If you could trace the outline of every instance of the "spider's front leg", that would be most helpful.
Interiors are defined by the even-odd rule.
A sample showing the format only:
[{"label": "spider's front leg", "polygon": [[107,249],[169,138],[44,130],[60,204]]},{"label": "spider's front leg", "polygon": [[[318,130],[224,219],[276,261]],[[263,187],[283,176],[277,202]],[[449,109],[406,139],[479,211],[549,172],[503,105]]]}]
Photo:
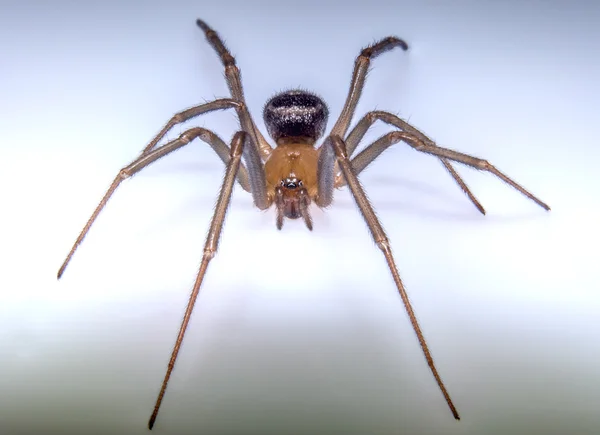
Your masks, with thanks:
[{"label": "spider's front leg", "polygon": [[210,261],[216,255],[224,221],[229,204],[236,176],[239,169],[243,151],[247,159],[248,155],[244,150],[252,146],[248,133],[238,131],[232,140],[230,151],[230,156],[221,188],[204,247],[202,260],[176,340],[160,390],[151,416],[148,425],[149,429],[153,428],[156,419],[172,372],[197,298]]},{"label": "spider's front leg", "polygon": [[225,69],[225,77],[232,96],[237,101],[241,103],[241,107],[238,112],[242,129],[251,135],[252,145],[258,147],[261,156],[264,160],[271,154],[272,148],[256,126],[247,108],[242,85],[240,71],[236,64],[236,60],[231,54],[216,31],[211,28],[202,19],[197,19],[196,24],[203,30],[208,41],[218,55]]},{"label": "spider's front leg", "polygon": [[[345,142],[338,136],[330,136],[323,145],[323,165],[332,167],[331,156],[335,156],[349,187],[353,197],[359,208],[361,213],[367,224],[375,242],[384,255],[400,296],[403,302],[429,367],[454,417],[459,420],[459,415],[438,372],[422,332],[393,258],[390,242],[379,221],[359,181],[347,154]],[[328,183],[324,183],[324,190],[328,190]]]},{"label": "spider's front leg", "polygon": [[337,135],[344,138],[354,114],[357,105],[363,90],[371,60],[383,53],[398,47],[402,48],[404,51],[408,50],[408,44],[403,40],[393,36],[389,36],[363,49],[356,59],[349,91],[340,115],[333,128],[330,134],[332,136]]}]

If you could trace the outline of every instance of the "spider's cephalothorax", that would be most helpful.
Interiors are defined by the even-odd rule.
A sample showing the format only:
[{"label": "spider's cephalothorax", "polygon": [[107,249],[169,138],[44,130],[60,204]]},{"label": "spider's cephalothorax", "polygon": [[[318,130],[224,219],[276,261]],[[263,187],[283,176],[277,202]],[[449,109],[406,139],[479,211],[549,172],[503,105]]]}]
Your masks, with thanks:
[{"label": "spider's cephalothorax", "polygon": [[326,104],[314,94],[301,90],[291,90],[276,95],[266,103],[263,113],[264,120],[270,135],[278,145],[272,152],[265,164],[267,187],[277,209],[277,227],[281,230],[284,217],[295,219],[302,217],[308,228],[312,230],[312,223],[308,210],[311,200],[315,199],[318,191],[316,170],[319,153],[314,147],[315,142],[323,135],[327,123],[328,111]]}]

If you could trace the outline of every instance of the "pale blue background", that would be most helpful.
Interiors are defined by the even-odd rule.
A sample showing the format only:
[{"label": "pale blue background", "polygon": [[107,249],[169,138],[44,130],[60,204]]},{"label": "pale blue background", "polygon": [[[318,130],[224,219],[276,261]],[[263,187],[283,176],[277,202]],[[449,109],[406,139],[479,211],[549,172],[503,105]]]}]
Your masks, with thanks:
[{"label": "pale blue background", "polygon": [[[392,33],[407,39],[411,51],[388,53],[375,61],[358,114],[377,108],[399,113],[445,146],[486,158],[554,207],[548,214],[490,175],[458,167],[489,213],[481,217],[435,159],[397,144],[361,177],[393,244],[399,268],[440,371],[464,420],[454,422],[426,365],[380,252],[375,248],[346,189],[337,193],[335,204],[324,213],[315,209],[312,235],[298,222],[287,222],[283,232],[275,230],[273,210],[263,214],[252,207],[251,196],[236,188],[220,250],[210,269],[155,429],[156,433],[177,434],[595,434],[600,426],[600,299],[598,295],[599,193],[600,7],[593,1],[317,2],[164,1],[160,2],[2,2],[0,10],[0,265],[0,434],[144,433],[195,273],[222,173],[222,164],[205,144],[192,145],[123,184],[58,283],[54,276],[77,234],[119,168],[130,162],[175,111],[227,94],[220,63],[194,22],[200,16],[224,36],[242,70],[248,103],[259,124],[263,102],[277,91],[301,85],[324,96],[335,118],[345,98],[353,61],[362,46]],[[228,140],[237,127],[233,113],[220,113],[172,130],[171,140],[192,124],[211,127]],[[378,126],[368,138],[374,139],[387,130]]]}]

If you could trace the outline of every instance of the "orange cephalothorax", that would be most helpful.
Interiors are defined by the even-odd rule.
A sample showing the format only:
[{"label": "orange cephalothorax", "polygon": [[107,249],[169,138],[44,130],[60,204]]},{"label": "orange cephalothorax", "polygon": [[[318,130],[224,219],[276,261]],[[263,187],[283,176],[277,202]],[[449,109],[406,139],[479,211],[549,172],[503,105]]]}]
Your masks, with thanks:
[{"label": "orange cephalothorax", "polygon": [[274,194],[276,187],[281,185],[283,180],[290,179],[295,179],[302,183],[303,187],[308,191],[310,197],[313,198],[317,195],[317,172],[318,150],[307,144],[299,143],[286,143],[275,148],[268,159],[265,164],[265,170],[267,186],[269,192]]},{"label": "orange cephalothorax", "polygon": [[316,197],[318,191],[317,182],[317,173],[318,151],[310,145],[305,143],[281,143],[271,154],[265,165],[265,173],[269,196],[273,199],[278,211],[277,226],[281,228],[284,217],[295,219],[302,217],[310,229],[312,225],[308,211],[308,207],[312,199]]}]

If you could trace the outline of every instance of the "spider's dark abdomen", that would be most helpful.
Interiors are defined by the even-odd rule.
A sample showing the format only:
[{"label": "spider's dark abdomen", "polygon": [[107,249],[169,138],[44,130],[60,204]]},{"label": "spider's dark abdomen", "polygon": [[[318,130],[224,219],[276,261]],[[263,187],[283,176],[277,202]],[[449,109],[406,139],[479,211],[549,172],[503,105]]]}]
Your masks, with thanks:
[{"label": "spider's dark abdomen", "polygon": [[328,111],[326,104],[317,96],[306,91],[300,90],[291,90],[279,94],[270,99],[265,105],[263,113],[264,120],[270,136],[277,142],[282,138],[306,138],[314,142],[323,135],[327,123]]}]

